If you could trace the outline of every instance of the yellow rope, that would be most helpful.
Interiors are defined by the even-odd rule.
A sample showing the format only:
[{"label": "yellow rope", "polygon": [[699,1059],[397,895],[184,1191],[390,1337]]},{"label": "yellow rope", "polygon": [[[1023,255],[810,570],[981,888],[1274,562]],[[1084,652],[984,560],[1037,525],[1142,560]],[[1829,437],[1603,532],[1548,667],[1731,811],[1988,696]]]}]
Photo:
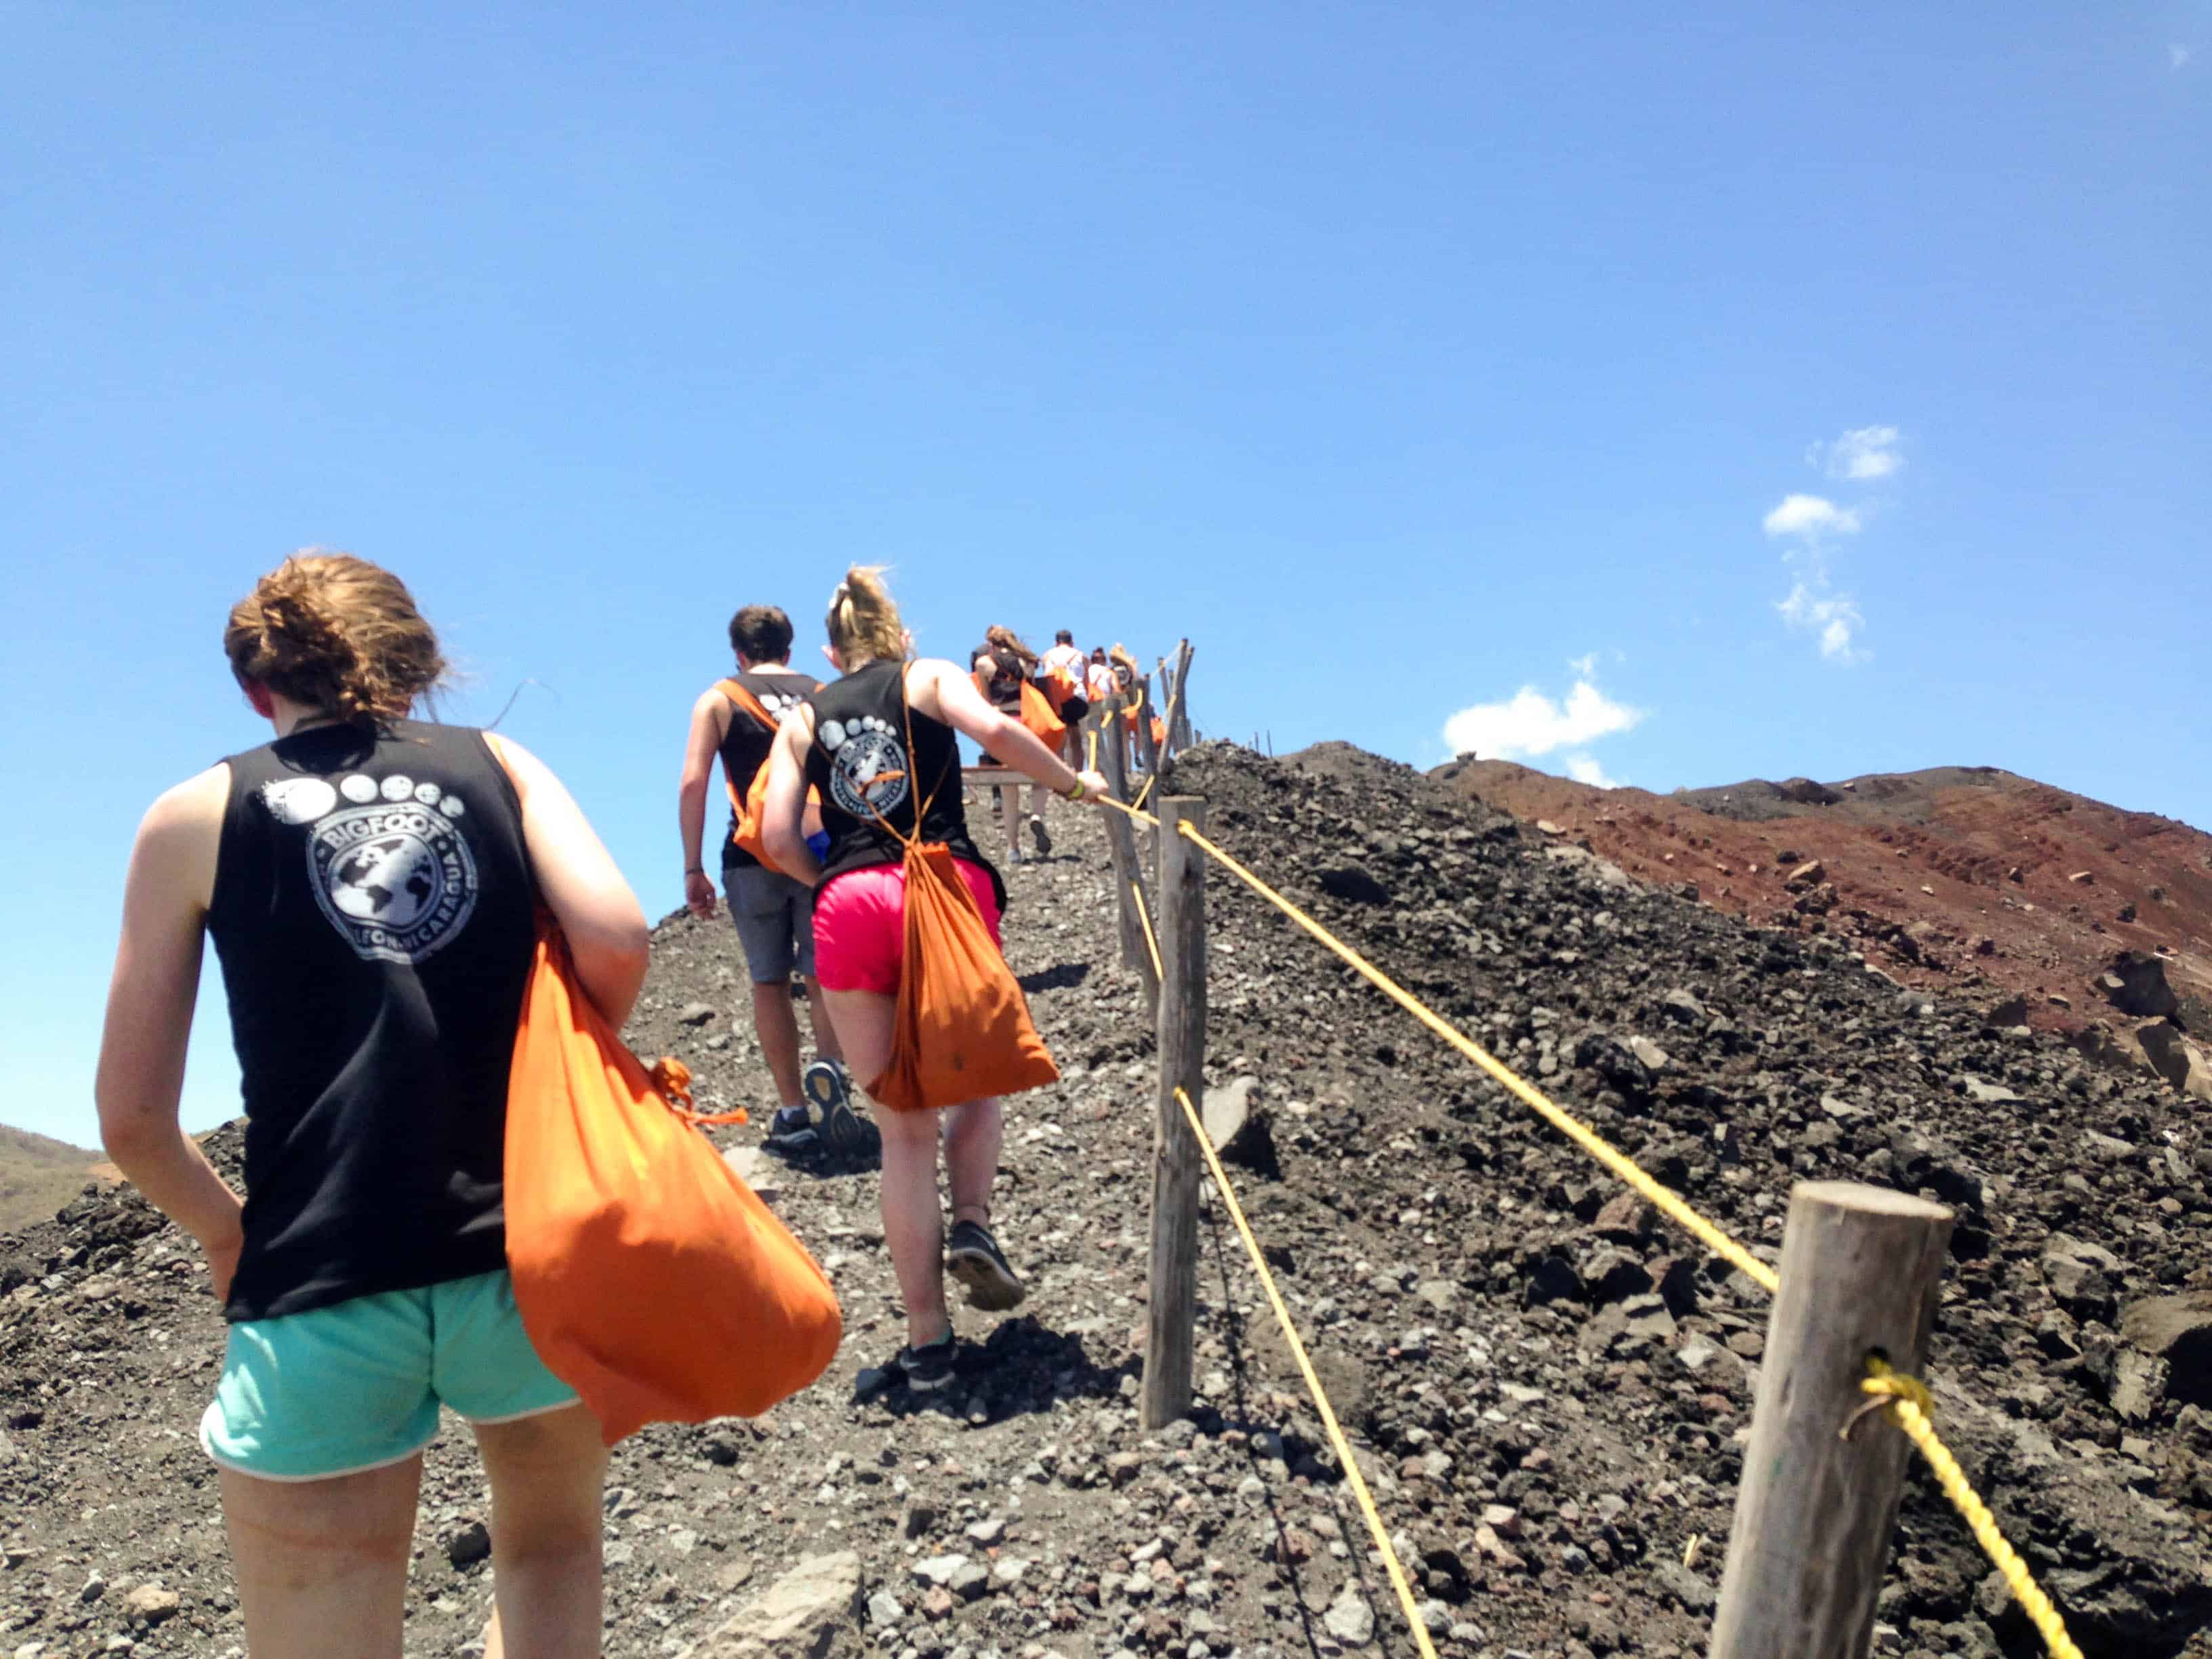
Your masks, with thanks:
[{"label": "yellow rope", "polygon": [[[1779,1291],[1779,1276],[1682,1199],[1430,1009],[1186,821],[1177,823],[1180,832],[1663,1212],[1770,1293]],[[2039,1630],[2054,1659],[2083,1659],[2051,1603],[1998,1528],[1996,1521],[1929,1421],[1933,1403],[1923,1384],[1872,1359],[1863,1390],[1887,1403],[1888,1413],[1928,1461],[1940,1485]],[[1200,1126],[1199,1142],[1256,1261],[1261,1259]],[[1357,1468],[1346,1451],[1293,1331],[1290,1339],[1353,1480],[1358,1483]],[[1158,829],[1158,817],[1107,798],[1103,802]],[[1263,1265],[1261,1271],[1287,1331],[1290,1324]],[[1416,1617],[1413,1627],[1425,1652],[1425,1633]],[[1410,1593],[1400,1583],[1401,1594],[1412,1617]],[[1382,1529],[1370,1506],[1369,1519],[1379,1539]],[[1385,1553],[1396,1583],[1395,1559]],[[1364,1485],[1355,1485],[1365,1507]],[[1177,1091],[1188,1114],[1190,1103]]]},{"label": "yellow rope", "polygon": [[1187,1091],[1178,1086],[1175,1092],[1221,1197],[1243,1243],[1315,1404],[1407,1620],[1413,1638],[1425,1659],[1436,1659],[1435,1651],[1419,1614],[1411,1589],[1358,1466],[1276,1284],[1259,1244]]},{"label": "yellow rope", "polygon": [[1431,1010],[1307,914],[1182,820],[1180,831],[1522,1102],[1707,1247],[1772,1295],[1779,1287],[1778,1277],[1771,1267],[1601,1137]]},{"label": "yellow rope", "polygon": [[2003,1536],[1990,1511],[1932,1425],[1933,1401],[1925,1385],[1917,1379],[1898,1373],[1883,1360],[1870,1358],[1861,1390],[1883,1404],[1886,1414],[1907,1437],[1928,1462],[1941,1489],[1963,1518],[1975,1539],[1999,1570],[2011,1592],[2038,1631],[2053,1659],[2083,1659],[2058,1613],[2020,1556]]},{"label": "yellow rope", "polygon": [[1136,909],[1142,923],[1146,940],[1154,970],[1156,983],[1164,983],[1164,964],[1144,899],[1140,884],[1133,878],[1130,884]]}]

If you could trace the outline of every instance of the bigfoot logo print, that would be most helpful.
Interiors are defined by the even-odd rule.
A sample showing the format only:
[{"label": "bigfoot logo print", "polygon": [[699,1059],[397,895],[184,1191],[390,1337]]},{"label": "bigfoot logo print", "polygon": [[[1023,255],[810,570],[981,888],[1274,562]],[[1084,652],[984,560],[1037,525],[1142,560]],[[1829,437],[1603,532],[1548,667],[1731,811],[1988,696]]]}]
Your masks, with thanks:
[{"label": "bigfoot logo print", "polygon": [[465,804],[434,784],[395,775],[378,780],[354,773],[333,786],[321,779],[295,779],[270,784],[263,792],[265,805],[280,823],[313,825],[306,844],[310,883],[325,915],[364,959],[419,965],[457,936],[474,909],[479,884],[475,861],[459,825]]},{"label": "bigfoot logo print", "polygon": [[907,799],[909,790],[908,763],[904,746],[887,722],[869,715],[845,723],[833,719],[823,723],[817,737],[830,756],[830,778],[831,796],[842,810],[860,818],[886,817]]}]

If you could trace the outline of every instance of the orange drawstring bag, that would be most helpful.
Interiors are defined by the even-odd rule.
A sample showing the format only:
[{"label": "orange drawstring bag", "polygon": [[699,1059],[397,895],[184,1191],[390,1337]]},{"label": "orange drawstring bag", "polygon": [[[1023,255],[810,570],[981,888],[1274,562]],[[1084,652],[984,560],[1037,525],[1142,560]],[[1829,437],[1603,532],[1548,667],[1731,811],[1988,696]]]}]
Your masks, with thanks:
[{"label": "orange drawstring bag", "polygon": [[[742,796],[725,775],[735,821],[731,842],[770,872],[782,872],[767,851],[763,830],[767,787],[772,767],[765,761],[757,769],[748,789]],[[776,719],[754,695],[733,678],[719,681],[714,688],[765,728],[773,739],[781,728]],[[821,828],[819,793],[808,788],[803,827],[811,835]]]},{"label": "orange drawstring bag", "polygon": [[689,1071],[668,1059],[647,1073],[578,984],[566,939],[549,920],[542,923],[511,1068],[504,1155],[506,1247],[518,1307],[535,1352],[592,1409],[610,1447],[647,1423],[756,1415],[808,1385],[827,1368],[841,1341],[842,1316],[823,1271],[694,1126],[744,1120],[742,1111],[713,1117],[689,1110]]},{"label": "orange drawstring bag", "polygon": [[[1036,1089],[1057,1079],[1058,1069],[1035,1028],[1023,992],[994,940],[948,846],[901,834],[878,813],[878,823],[904,842],[903,962],[896,1002],[891,1052],[884,1073],[866,1085],[869,1096],[890,1109],[909,1112]],[[917,827],[926,819],[932,796],[914,795]],[[909,704],[904,709],[908,756],[915,754]]]},{"label": "orange drawstring bag", "polygon": [[1043,690],[1032,682],[1024,681],[1021,690],[1021,723],[1048,749],[1057,753],[1064,743],[1067,726],[1056,713]]}]

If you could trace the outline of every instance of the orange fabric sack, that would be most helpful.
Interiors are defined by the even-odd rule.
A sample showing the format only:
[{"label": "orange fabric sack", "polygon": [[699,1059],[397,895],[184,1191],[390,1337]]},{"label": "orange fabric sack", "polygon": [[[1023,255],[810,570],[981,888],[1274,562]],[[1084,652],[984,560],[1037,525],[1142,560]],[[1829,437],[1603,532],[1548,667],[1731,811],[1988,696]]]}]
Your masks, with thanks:
[{"label": "orange fabric sack", "polygon": [[[765,761],[756,771],[747,791],[741,797],[732,784],[727,787],[737,823],[731,842],[765,868],[781,873],[780,868],[768,854],[763,832],[769,766]],[[751,692],[732,678],[718,681],[715,689],[764,726],[772,737],[781,730],[775,719]],[[820,798],[818,789],[808,788],[804,827],[809,835],[820,829]]]},{"label": "orange fabric sack", "polygon": [[[949,848],[902,834],[879,814],[877,821],[905,843],[902,969],[896,1001],[891,1053],[883,1074],[866,1085],[869,1096],[890,1109],[906,1111],[939,1108],[1043,1086],[1057,1079],[1057,1067],[1035,1028],[1022,989],[993,939]],[[916,781],[915,823],[925,821],[933,795],[922,797]],[[915,755],[911,716],[901,677],[908,753]]]},{"label": "orange fabric sack", "polygon": [[648,1075],[577,983],[567,940],[549,921],[542,926],[518,1032],[510,1079],[504,1158],[507,1250],[518,1309],[538,1355],[592,1407],[610,1447],[647,1423],[756,1415],[808,1385],[827,1368],[842,1340],[842,1316],[833,1288],[812,1257],[728,1166],[696,1123],[742,1120],[742,1113],[712,1119],[688,1111],[689,1073],[665,1060]]},{"label": "orange fabric sack", "polygon": [[904,952],[895,1012],[892,1048],[884,1074],[866,1085],[871,1097],[889,1109],[907,1111],[950,1106],[987,1097],[1016,1093],[1051,1084],[1060,1073],[1031,1020],[1021,988],[1002,957],[948,847],[909,841],[905,856]]},{"label": "orange fabric sack", "polygon": [[1024,681],[1022,686],[1021,723],[1050,750],[1057,753],[1064,743],[1067,728],[1042,690],[1032,682]]}]

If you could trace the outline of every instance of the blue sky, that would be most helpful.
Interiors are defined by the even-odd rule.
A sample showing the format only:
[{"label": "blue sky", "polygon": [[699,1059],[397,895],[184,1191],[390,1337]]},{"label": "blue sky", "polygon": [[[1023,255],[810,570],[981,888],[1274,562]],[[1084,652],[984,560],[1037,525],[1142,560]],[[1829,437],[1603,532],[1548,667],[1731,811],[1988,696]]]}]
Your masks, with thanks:
[{"label": "blue sky", "polygon": [[[529,680],[506,726],[568,776],[656,915],[680,899],[673,791],[688,702],[722,668],[727,613],[756,599],[786,604],[807,637],[845,561],[888,561],[925,648],[961,653],[994,620],[1160,653],[1189,633],[1200,726],[1286,748],[1334,736],[1425,764],[1462,743],[1642,787],[1990,763],[2209,825],[2212,271],[2212,5],[2096,6],[1773,8],[1390,6],[226,9],[0,4],[0,562],[11,605],[0,666],[10,922],[0,974],[12,1122],[88,1142],[92,1056],[129,836],[161,787],[261,735],[227,679],[218,640],[227,605],[295,545],[344,546],[399,569],[471,675],[448,712],[481,720]],[[185,1115],[198,1127],[229,1115],[234,1085],[220,1019],[203,1018]]]}]

